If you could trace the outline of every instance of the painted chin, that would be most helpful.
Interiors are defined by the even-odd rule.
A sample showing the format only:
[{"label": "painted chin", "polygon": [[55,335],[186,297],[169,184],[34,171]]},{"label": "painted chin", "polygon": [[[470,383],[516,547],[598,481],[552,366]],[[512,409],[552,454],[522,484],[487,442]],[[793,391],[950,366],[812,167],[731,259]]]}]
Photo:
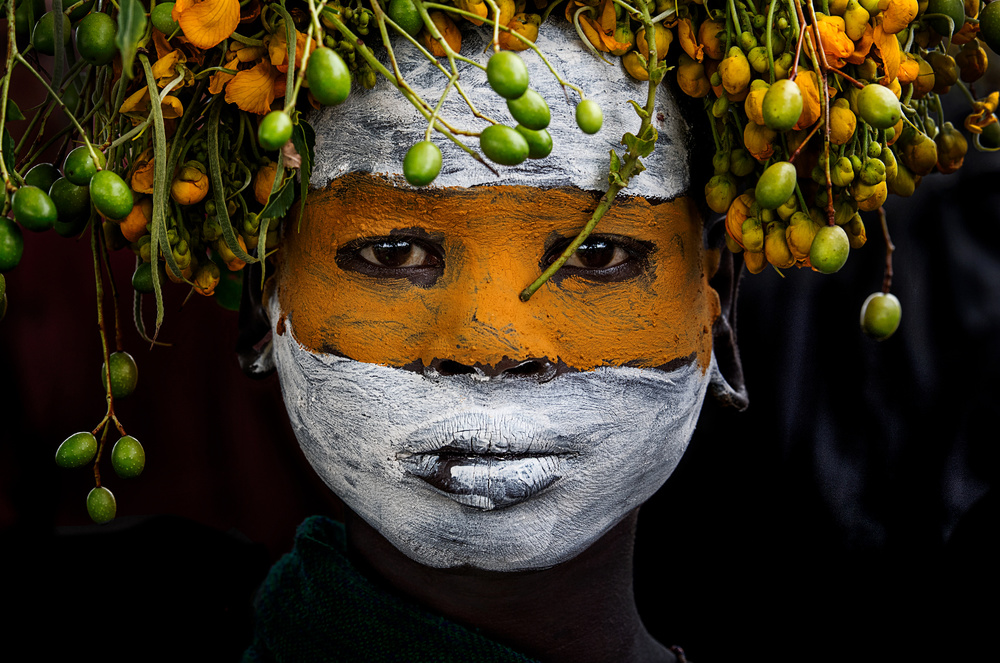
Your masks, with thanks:
[{"label": "painted chin", "polygon": [[419,563],[435,567],[468,566],[487,570],[512,571],[550,567],[578,555],[659,488],[676,466],[692,434],[709,379],[695,361],[673,372],[621,367],[561,375],[543,384],[521,379],[481,380],[468,375],[428,378],[417,373],[309,351],[294,340],[290,324],[283,335],[274,335],[275,360],[291,422],[307,459],[332,490],[401,551]]}]

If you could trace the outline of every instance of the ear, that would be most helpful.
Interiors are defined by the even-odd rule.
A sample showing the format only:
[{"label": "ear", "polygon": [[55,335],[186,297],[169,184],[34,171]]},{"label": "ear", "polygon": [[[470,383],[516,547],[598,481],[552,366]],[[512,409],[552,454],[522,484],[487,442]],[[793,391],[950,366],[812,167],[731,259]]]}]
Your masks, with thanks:
[{"label": "ear", "polygon": [[712,224],[706,231],[706,248],[720,251],[720,259],[717,271],[710,279],[710,284],[720,296],[721,312],[713,327],[713,354],[715,359],[711,369],[710,393],[722,404],[744,411],[749,403],[737,342],[736,323],[736,305],[739,283],[743,270],[742,254],[734,254],[725,248],[725,222],[721,219]]},{"label": "ear", "polygon": [[[251,263],[244,268],[242,296],[239,314],[239,333],[237,341],[237,352],[240,365],[244,373],[253,379],[262,379],[274,372],[275,368],[272,356],[271,326],[264,303],[264,299],[261,287],[261,263]],[[274,279],[273,274],[268,280]]]}]

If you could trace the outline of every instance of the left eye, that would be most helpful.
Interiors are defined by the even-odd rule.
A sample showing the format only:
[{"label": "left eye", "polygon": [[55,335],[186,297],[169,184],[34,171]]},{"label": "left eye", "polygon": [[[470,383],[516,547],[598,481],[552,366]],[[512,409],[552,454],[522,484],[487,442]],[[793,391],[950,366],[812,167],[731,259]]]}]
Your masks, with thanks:
[{"label": "left eye", "polygon": [[438,257],[419,244],[405,239],[379,239],[371,242],[361,247],[357,254],[361,259],[373,266],[392,269],[399,268],[436,266],[441,261]]},{"label": "left eye", "polygon": [[617,266],[625,262],[631,255],[619,244],[603,239],[587,239],[566,262],[564,266],[595,270],[605,269]]}]

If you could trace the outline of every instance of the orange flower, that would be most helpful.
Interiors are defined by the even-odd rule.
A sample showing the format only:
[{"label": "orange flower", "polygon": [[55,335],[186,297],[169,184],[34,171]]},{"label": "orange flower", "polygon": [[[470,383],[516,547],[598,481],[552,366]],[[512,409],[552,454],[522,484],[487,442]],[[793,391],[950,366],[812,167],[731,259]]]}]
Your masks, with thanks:
[{"label": "orange flower", "polygon": [[135,192],[149,194],[153,193],[154,169],[153,148],[150,147],[143,151],[135,161],[135,169],[130,179],[131,187]]},{"label": "orange flower", "polygon": [[173,89],[178,89],[194,82],[193,75],[184,65],[186,62],[186,56],[179,50],[174,50],[161,57],[152,65],[151,69],[153,76],[156,80],[159,87],[164,87],[178,76],[178,73],[183,73],[184,77]]},{"label": "orange flower", "polygon": [[875,27],[873,38],[874,46],[879,53],[882,59],[884,67],[884,76],[881,80],[882,85],[888,85],[888,83],[897,77],[899,67],[901,63],[901,56],[899,43],[895,36],[886,32],[881,24]]},{"label": "orange flower", "polygon": [[793,128],[797,130],[811,127],[820,117],[821,111],[818,81],[817,73],[810,71],[802,71],[796,77],[795,82],[799,89],[803,99],[803,109],[799,119]]},{"label": "orange flower", "polygon": [[[855,47],[854,42],[846,35],[844,19],[835,16],[820,19],[817,24],[824,52],[829,66],[841,69],[846,63],[846,59],[854,53]],[[813,31],[813,26],[808,26],[809,36],[815,48],[815,41]]]},{"label": "orange flower", "polygon": [[230,36],[237,28],[240,18],[240,7],[239,0],[177,0],[172,11],[172,18],[179,23],[184,35],[191,44],[202,49],[212,48]]},{"label": "orange flower", "polygon": [[771,157],[774,153],[773,142],[777,134],[766,126],[758,125],[752,122],[748,122],[745,127],[744,132],[744,146],[757,161],[762,162]]},{"label": "orange flower", "polygon": [[974,102],[973,107],[973,112],[965,119],[965,126],[967,130],[974,134],[981,134],[984,128],[993,123],[998,121],[994,114],[1000,101],[1000,92],[995,91],[988,96],[985,100]]},{"label": "orange flower", "polygon": [[704,46],[698,43],[695,37],[693,26],[690,18],[683,18],[678,23],[678,36],[679,42],[682,48],[691,58],[697,62],[702,62],[704,57]]},{"label": "orange flower", "polygon": [[907,52],[898,70],[898,78],[901,86],[916,80],[919,74],[920,62],[917,58]]},{"label": "orange flower", "polygon": [[846,60],[852,64],[859,65],[863,63],[869,53],[873,43],[874,33],[874,28],[868,23],[860,40],[855,44],[854,51]]},{"label": "orange flower", "polygon": [[730,206],[726,214],[726,230],[730,237],[740,246],[744,248],[742,228],[744,222],[750,215],[750,209],[754,203],[754,194],[748,191],[742,194],[735,199]]},{"label": "orange flower", "polygon": [[[121,113],[129,117],[134,125],[140,124],[146,117],[151,107],[148,87],[143,87],[124,101],[120,109]],[[161,102],[162,113],[165,120],[177,119],[183,115],[183,104],[178,98],[168,94]]]},{"label": "orange flower", "polygon": [[[270,61],[280,72],[284,73],[288,70],[287,55],[287,44],[284,23],[279,21],[276,25],[276,32],[268,38],[267,50]],[[296,37],[295,64],[296,68],[300,68],[302,59],[306,50],[308,40],[310,53],[319,47],[317,42],[303,33],[296,30]]]},{"label": "orange flower", "polygon": [[225,99],[227,103],[234,103],[242,110],[262,115],[268,113],[275,98],[285,96],[286,77],[267,61],[262,61],[251,69],[238,72],[228,84],[226,88]]},{"label": "orange flower", "polygon": [[881,28],[888,34],[894,35],[902,31],[911,23],[918,13],[918,4],[917,0],[889,0],[882,13]]}]

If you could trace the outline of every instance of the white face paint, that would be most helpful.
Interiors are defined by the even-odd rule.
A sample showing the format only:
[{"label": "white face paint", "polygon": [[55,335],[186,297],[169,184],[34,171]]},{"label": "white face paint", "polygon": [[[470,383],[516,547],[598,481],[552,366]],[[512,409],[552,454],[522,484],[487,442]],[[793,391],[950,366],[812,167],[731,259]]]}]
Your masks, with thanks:
[{"label": "white face paint", "polygon": [[[675,469],[692,435],[712,370],[703,373],[696,360],[672,372],[624,367],[560,374],[546,383],[515,377],[489,379],[474,375],[434,376],[308,351],[295,340],[289,319],[282,335],[274,334],[273,351],[287,409],[300,444],[312,467],[344,502],[410,558],[431,568],[466,566],[495,571],[512,571],[550,567],[578,555],[657,490]],[[272,320],[278,320],[276,296],[272,300]]]}]

